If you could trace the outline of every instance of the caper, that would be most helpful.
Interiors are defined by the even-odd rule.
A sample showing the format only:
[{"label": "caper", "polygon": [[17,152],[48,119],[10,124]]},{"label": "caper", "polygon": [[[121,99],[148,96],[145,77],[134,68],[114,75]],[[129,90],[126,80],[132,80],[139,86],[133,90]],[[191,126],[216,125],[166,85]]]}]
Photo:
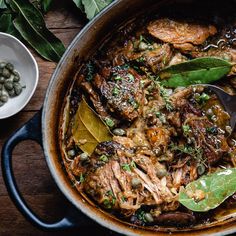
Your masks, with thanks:
[{"label": "caper", "polygon": [[75,151],[76,150],[72,149],[67,152],[69,156],[74,157],[75,155]]},{"label": "caper", "polygon": [[17,83],[13,83],[14,90],[16,95],[19,95],[22,91],[22,85],[21,84],[16,82]]},{"label": "caper", "polygon": [[5,78],[9,78],[11,75],[10,71],[6,68],[4,68],[2,74]]},{"label": "caper", "polygon": [[151,214],[152,213],[145,213],[144,216],[146,221],[150,223],[154,222],[154,220]]},{"label": "caper", "polygon": [[4,88],[8,91],[13,89],[13,82],[9,80],[6,80],[4,84]]},{"label": "caper", "polygon": [[137,188],[141,183],[140,179],[134,177],[134,178],[131,179],[131,184],[133,188]]},{"label": "caper", "polygon": [[120,128],[117,128],[113,130],[113,133],[118,136],[123,136],[127,133],[126,132],[125,130]]},{"label": "caper", "polygon": [[80,154],[80,159],[81,161],[85,161],[88,160],[89,157],[87,153],[83,152],[85,153]]},{"label": "caper", "polygon": [[164,168],[158,168],[156,172],[156,176],[159,178],[161,178],[167,175],[167,170]]},{"label": "caper", "polygon": [[7,63],[5,67],[10,71],[13,71],[14,69],[14,68],[13,64],[9,63]]},{"label": "caper", "polygon": [[0,76],[2,76],[3,69],[1,67],[0,70]]},{"label": "caper", "polygon": [[0,68],[4,68],[6,65],[6,63],[4,62],[0,62]]},{"label": "caper", "polygon": [[204,165],[203,164],[199,164],[197,167],[197,171],[198,175],[203,175],[204,174],[206,169]]},{"label": "caper", "polygon": [[142,42],[140,42],[139,45],[139,49],[140,51],[144,51],[148,49],[148,45],[146,43]]},{"label": "caper", "polygon": [[6,94],[2,94],[0,98],[0,102],[1,101],[5,103],[8,101],[8,96]]},{"label": "caper", "polygon": [[226,126],[225,129],[228,134],[231,134],[232,132],[232,128],[230,126]]},{"label": "caper", "polygon": [[1,76],[0,79],[0,84],[3,84],[4,83],[6,79],[5,78]]},{"label": "caper", "polygon": [[14,97],[16,95],[14,89],[10,90],[8,90],[8,93],[10,97]]},{"label": "caper", "polygon": [[20,81],[20,77],[18,75],[14,75],[13,80],[15,82],[19,82]]}]

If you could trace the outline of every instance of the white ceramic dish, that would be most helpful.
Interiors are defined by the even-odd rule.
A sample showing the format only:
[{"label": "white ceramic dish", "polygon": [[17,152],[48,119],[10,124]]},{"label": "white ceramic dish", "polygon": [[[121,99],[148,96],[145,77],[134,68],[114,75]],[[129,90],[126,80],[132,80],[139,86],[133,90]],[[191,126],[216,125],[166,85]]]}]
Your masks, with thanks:
[{"label": "white ceramic dish", "polygon": [[36,61],[28,49],[16,38],[8,34],[0,32],[0,61],[5,61],[9,62],[13,64],[15,69],[19,72],[21,78],[20,83],[26,87],[19,96],[13,98],[9,98],[8,102],[1,107],[0,108],[0,119],[4,119],[14,115],[24,108],[29,101],[33,95],[37,86],[39,74],[37,62]]}]

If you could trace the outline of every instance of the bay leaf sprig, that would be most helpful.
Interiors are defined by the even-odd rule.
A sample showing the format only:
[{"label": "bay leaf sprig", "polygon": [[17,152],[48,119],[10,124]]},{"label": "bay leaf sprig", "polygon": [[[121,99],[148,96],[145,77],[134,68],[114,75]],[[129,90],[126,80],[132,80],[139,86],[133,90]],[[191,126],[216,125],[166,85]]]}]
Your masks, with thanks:
[{"label": "bay leaf sprig", "polygon": [[107,127],[99,117],[89,106],[84,99],[80,102],[80,103],[76,113],[74,117],[72,128],[72,132],[73,138],[75,142],[80,148],[82,151],[88,153],[90,156],[99,142],[108,141],[112,140],[112,135]]},{"label": "bay leaf sprig", "polygon": [[187,208],[193,211],[200,212],[205,212],[215,208],[236,192],[236,168],[229,168],[227,169],[223,169],[211,174],[205,175],[195,181],[189,183],[186,187],[181,189],[179,195],[179,202]]},{"label": "bay leaf sprig", "polygon": [[85,12],[88,19],[90,20],[94,17],[102,10],[112,2],[114,0],[73,0],[73,1],[79,9]]},{"label": "bay leaf sprig", "polygon": [[[23,43],[27,43],[33,47],[42,57],[50,61],[58,62],[63,54],[65,50],[65,48],[61,41],[51,32],[47,28],[42,14],[40,10],[34,5],[35,1],[30,2],[29,0],[0,0],[0,31],[8,33],[14,36],[23,41]],[[52,0],[38,0],[37,2],[39,3],[43,12],[46,12],[52,4]]]},{"label": "bay leaf sprig", "polygon": [[217,58],[211,57],[204,57],[195,59],[182,63],[170,66],[160,71],[159,76],[161,80],[161,83],[163,86],[177,88],[175,87],[183,86],[185,87],[194,84],[204,84],[211,83],[220,79],[229,73],[232,67],[232,64],[225,60]]},{"label": "bay leaf sprig", "polygon": [[47,28],[42,15],[40,11],[36,8],[31,3],[24,0],[9,0],[9,4],[12,10],[17,13],[16,17],[13,21],[14,26],[25,40],[43,57],[48,60],[58,62],[66,49],[59,39],[50,32]]}]

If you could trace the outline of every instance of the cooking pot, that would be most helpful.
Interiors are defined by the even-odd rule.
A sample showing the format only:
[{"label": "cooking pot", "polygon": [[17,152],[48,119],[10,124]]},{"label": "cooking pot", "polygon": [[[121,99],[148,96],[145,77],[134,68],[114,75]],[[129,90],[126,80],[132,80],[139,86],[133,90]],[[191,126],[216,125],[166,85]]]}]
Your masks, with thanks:
[{"label": "cooking pot", "polygon": [[[151,10],[157,13],[160,6],[172,2],[193,2],[187,0],[183,1],[151,0],[119,0],[114,2],[91,21],[87,25],[75,38],[60,61],[51,79],[46,95],[42,110],[20,129],[13,134],[5,144],[2,150],[2,169],[5,182],[11,198],[23,215],[36,226],[46,230],[56,230],[68,228],[77,227],[84,223],[84,214],[103,226],[124,235],[157,235],[161,236],[168,235],[171,230],[174,235],[196,235],[200,236],[207,235],[227,235],[236,232],[236,223],[233,217],[213,224],[199,225],[195,227],[182,229],[161,227],[143,227],[133,226],[127,222],[124,222],[105,212],[90,202],[87,202],[72,185],[66,173],[62,167],[58,142],[58,130],[61,112],[68,88],[76,77],[76,73],[82,61],[86,60],[111,33],[121,25],[134,17],[138,19],[138,15],[147,12]],[[37,141],[42,146],[49,169],[58,187],[66,197],[72,204],[74,208],[73,212],[70,211],[65,217],[58,222],[52,224],[46,223],[35,215],[27,205],[19,192],[13,175],[12,164],[12,152],[15,147],[20,141],[30,139]]]}]

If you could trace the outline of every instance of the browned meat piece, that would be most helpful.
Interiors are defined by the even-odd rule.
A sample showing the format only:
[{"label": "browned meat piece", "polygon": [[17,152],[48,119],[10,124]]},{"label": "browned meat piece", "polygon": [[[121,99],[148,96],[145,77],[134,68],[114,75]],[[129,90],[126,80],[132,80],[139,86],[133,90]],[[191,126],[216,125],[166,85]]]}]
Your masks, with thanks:
[{"label": "browned meat piece", "polygon": [[154,21],[149,24],[147,28],[150,34],[155,37],[165,42],[173,44],[174,48],[180,49],[185,52],[192,51],[193,51],[195,45],[201,45],[208,37],[213,35],[217,33],[217,31],[215,27],[211,25],[205,26],[207,25],[202,25],[194,23],[189,23],[173,20],[171,20],[167,18],[162,18],[164,19],[159,19]]},{"label": "browned meat piece", "polygon": [[192,114],[187,114],[186,117],[185,124],[189,125],[191,129],[191,135],[195,138],[197,145],[197,147],[201,147],[203,149],[204,155],[207,159],[209,164],[212,165],[218,162],[221,158],[223,154],[228,152],[229,148],[227,144],[226,138],[221,134],[206,131],[213,126],[214,128],[214,124],[209,121],[206,117],[202,117],[196,116]]},{"label": "browned meat piece", "polygon": [[155,222],[161,224],[161,225],[174,226],[182,227],[188,225],[188,226],[194,223],[196,220],[195,216],[193,214],[182,212],[169,212],[171,213],[166,213],[162,214],[155,218]]},{"label": "browned meat piece", "polygon": [[164,173],[158,178],[157,176],[161,168],[165,168],[157,160],[148,149],[140,149],[135,151],[127,148],[115,142],[105,142],[99,144],[90,159],[90,167],[83,185],[85,190],[93,199],[104,207],[110,209],[118,210],[122,213],[127,216],[131,215],[144,204],[147,205],[161,205],[177,201],[176,195],[171,192],[167,186],[167,180]]},{"label": "browned meat piece", "polygon": [[140,84],[141,77],[137,73],[135,70],[131,69],[125,70],[127,69],[119,69],[113,72],[114,75],[111,80],[106,80],[98,74],[95,75],[92,82],[103,98],[106,102],[107,108],[110,112],[118,116],[123,120],[132,121],[138,116],[142,98],[142,90]]},{"label": "browned meat piece", "polygon": [[168,145],[170,141],[170,132],[164,127],[152,127],[146,130],[146,135],[155,153],[157,152],[158,154],[163,153],[164,153],[167,151]]},{"label": "browned meat piece", "polygon": [[108,118],[109,118],[114,121],[114,126],[116,126],[119,122],[119,121],[110,115],[105,108],[105,106],[103,105],[101,100],[99,96],[95,91],[91,84],[92,83],[86,82],[88,81],[83,81],[81,84],[81,86],[83,89],[89,96],[90,101],[92,102],[96,112],[100,115],[100,117],[104,120]]}]

